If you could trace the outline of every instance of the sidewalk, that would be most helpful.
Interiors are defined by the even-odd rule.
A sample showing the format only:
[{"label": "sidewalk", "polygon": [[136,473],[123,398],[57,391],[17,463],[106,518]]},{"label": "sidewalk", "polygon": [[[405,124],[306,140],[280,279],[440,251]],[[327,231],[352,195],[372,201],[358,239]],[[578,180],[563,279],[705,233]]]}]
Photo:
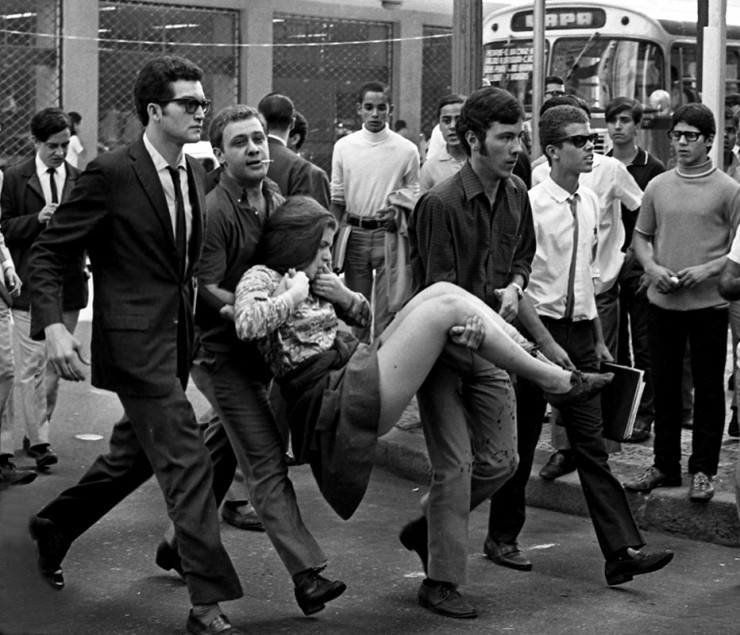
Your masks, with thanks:
[{"label": "sidewalk", "polygon": [[[716,494],[708,504],[690,502],[688,498],[688,476],[684,474],[684,486],[676,488],[658,488],[649,494],[627,493],[631,506],[641,528],[660,531],[698,540],[736,547],[740,546],[740,524],[735,502],[734,475],[739,449],[738,440],[724,435],[718,472],[715,482]],[[418,408],[415,399],[407,409],[397,427],[380,439],[376,455],[376,463],[402,476],[423,484],[429,483],[430,467],[422,432],[419,426],[404,429],[419,421]],[[579,480],[575,472],[550,482],[541,479],[538,474],[553,450],[549,443],[549,425],[545,424],[538,447],[527,490],[527,505],[583,516],[588,515]],[[623,482],[641,473],[653,463],[652,439],[640,444],[622,444],[622,451],[611,455],[610,465],[617,478]],[[682,463],[685,471],[691,445],[691,430],[682,430]]]}]

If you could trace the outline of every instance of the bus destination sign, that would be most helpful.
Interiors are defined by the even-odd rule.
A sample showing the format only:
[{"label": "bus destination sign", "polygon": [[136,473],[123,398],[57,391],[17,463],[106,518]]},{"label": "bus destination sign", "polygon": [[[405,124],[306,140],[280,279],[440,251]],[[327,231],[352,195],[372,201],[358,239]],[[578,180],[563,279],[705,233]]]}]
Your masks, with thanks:
[{"label": "bus destination sign", "polygon": [[[546,9],[545,18],[545,29],[594,29],[603,27],[606,21],[606,14],[603,9],[573,8]],[[511,31],[532,31],[534,27],[533,11],[529,10],[515,13],[511,21]]]},{"label": "bus destination sign", "polygon": [[533,52],[531,42],[522,42],[517,46],[508,46],[504,48],[489,48],[485,51],[484,68],[484,76],[493,83],[499,83],[505,80],[528,80],[533,70]]}]

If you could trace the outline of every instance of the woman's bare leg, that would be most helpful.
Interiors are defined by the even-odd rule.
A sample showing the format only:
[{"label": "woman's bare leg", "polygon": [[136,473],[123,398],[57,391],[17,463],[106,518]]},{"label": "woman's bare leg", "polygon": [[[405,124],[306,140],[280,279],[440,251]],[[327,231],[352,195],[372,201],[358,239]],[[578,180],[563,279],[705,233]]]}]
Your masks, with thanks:
[{"label": "woman's bare leg", "polygon": [[382,345],[378,353],[380,371],[381,415],[379,434],[387,432],[395,423],[427,375],[448,341],[450,327],[463,324],[470,315],[478,315],[484,323],[485,339],[477,353],[494,364],[531,380],[549,392],[566,392],[570,386],[571,372],[537,360],[527,353],[507,335],[504,321],[487,306],[459,287],[445,283],[438,283],[423,291],[410,301],[381,336]]}]

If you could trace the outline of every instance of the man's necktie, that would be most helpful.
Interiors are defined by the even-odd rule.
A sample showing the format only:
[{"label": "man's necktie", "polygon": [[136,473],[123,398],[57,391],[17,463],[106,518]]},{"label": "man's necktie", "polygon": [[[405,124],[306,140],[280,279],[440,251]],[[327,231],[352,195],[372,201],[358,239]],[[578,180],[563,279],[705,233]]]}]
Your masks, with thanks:
[{"label": "man's necktie", "polygon": [[180,268],[180,272],[184,274],[186,263],[186,253],[187,249],[186,242],[186,231],[185,210],[184,201],[180,184],[179,169],[168,167],[174,186],[176,205],[175,234],[175,239],[178,257],[178,261]]},{"label": "man's necktie", "polygon": [[566,300],[565,315],[565,319],[572,319],[574,310],[574,305],[575,301],[574,294],[574,288],[577,260],[579,232],[579,227],[577,213],[577,206],[578,194],[576,193],[569,199],[570,209],[573,216],[574,229],[573,230],[573,248],[568,280]]},{"label": "man's necktie", "polygon": [[59,200],[57,186],[55,178],[56,173],[55,168],[51,167],[47,169],[50,179],[50,186],[52,201],[53,204],[58,204]]}]

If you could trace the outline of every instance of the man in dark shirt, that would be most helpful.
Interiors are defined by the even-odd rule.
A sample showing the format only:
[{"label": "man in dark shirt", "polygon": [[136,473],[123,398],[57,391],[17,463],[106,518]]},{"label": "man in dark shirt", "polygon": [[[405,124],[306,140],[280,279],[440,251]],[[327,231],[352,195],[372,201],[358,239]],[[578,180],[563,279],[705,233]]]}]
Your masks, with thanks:
[{"label": "man in dark shirt", "polygon": [[[642,282],[644,271],[632,249],[628,248],[632,241],[632,236],[639,209],[631,212],[622,204],[622,218],[626,236],[624,246],[626,254],[619,278],[619,308],[618,363],[631,366],[634,357],[634,366],[645,371],[645,386],[632,434],[627,442],[641,442],[649,439],[654,415],[652,380],[650,374],[650,362],[647,335],[647,324],[649,304]],[[622,161],[643,192],[651,179],[665,171],[663,163],[638,146],[636,136],[643,116],[643,107],[638,101],[625,97],[618,97],[608,104],[605,113],[608,132],[613,143],[613,149],[606,154]]]},{"label": "man in dark shirt", "polygon": [[[432,188],[419,201],[408,223],[414,284],[417,291],[438,281],[453,282],[480,298],[509,321],[517,316],[523,288],[527,284],[535,251],[535,238],[526,185],[512,173],[522,149],[521,138],[524,114],[518,102],[508,92],[487,86],[471,94],[462,109],[456,130],[468,157],[460,172]],[[487,499],[513,474],[517,465],[515,394],[508,374],[486,362],[470,350],[449,346],[416,395],[434,474],[423,517],[406,525],[400,536],[402,543],[420,554],[428,576],[419,590],[419,603],[440,614],[460,618],[476,617],[476,610],[456,590],[466,579],[468,511]]]},{"label": "man in dark shirt", "polygon": [[209,369],[219,422],[209,425],[206,442],[214,465],[214,492],[217,503],[221,502],[234,476],[235,456],[245,476],[250,497],[266,531],[294,582],[297,602],[306,615],[322,610],[325,603],[339,596],[346,588],[343,582],[327,580],[318,574],[326,565],[326,555],[303,523],[285,462],[284,442],[268,404],[269,372],[254,343],[238,340],[233,322],[234,293],[243,273],[253,265],[263,223],[284,200],[274,183],[266,178],[269,154],[265,121],[258,111],[244,104],[225,108],[214,117],[210,134],[224,167],[219,183],[207,196],[208,221],[199,273],[199,304],[197,319],[202,331],[201,344]]}]

